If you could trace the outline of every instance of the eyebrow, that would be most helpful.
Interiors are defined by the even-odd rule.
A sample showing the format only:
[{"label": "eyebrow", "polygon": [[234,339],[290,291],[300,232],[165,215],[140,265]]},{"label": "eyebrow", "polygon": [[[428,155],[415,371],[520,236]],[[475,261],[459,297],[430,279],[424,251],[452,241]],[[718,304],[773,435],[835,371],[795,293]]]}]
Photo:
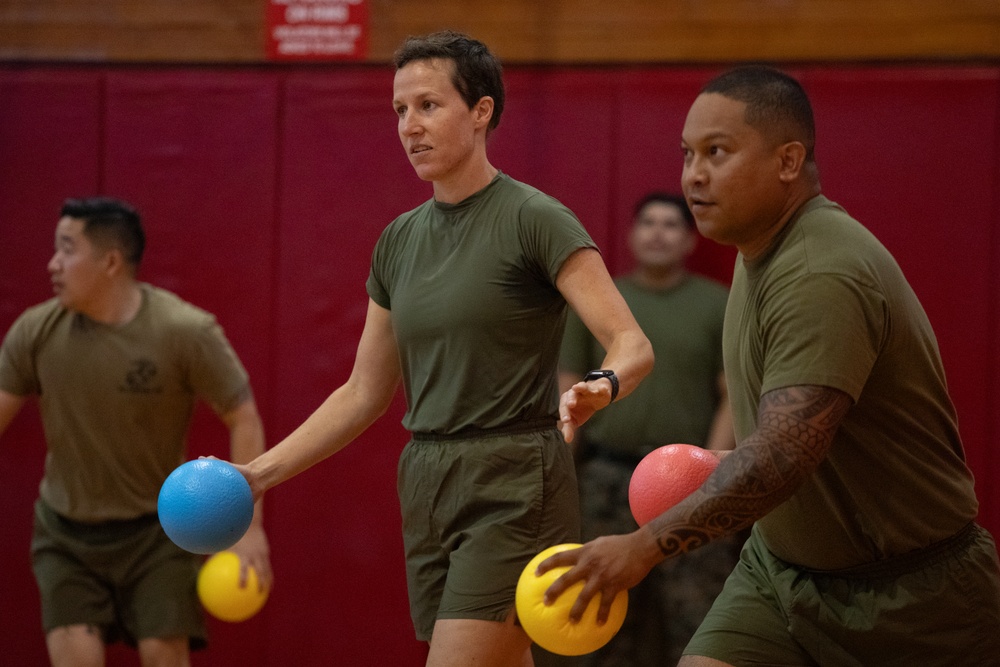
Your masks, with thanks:
[{"label": "eyebrow", "polygon": [[[729,133],[722,131],[713,131],[699,138],[699,141],[710,141],[720,139],[731,139],[733,135]],[[682,136],[682,143],[684,140]]]}]

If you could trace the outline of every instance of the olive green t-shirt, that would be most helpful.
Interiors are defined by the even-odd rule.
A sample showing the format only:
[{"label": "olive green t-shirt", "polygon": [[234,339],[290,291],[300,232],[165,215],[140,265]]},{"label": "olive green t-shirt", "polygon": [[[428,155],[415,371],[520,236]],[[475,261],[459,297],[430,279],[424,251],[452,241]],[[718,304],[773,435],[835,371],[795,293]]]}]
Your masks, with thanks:
[{"label": "olive green t-shirt", "polygon": [[63,307],[55,298],[24,311],[11,327],[0,349],[0,389],[19,396],[37,395],[47,444],[44,475],[40,485],[40,497],[58,514],[82,522],[128,519],[155,512],[160,487],[170,472],[184,460],[186,434],[197,396],[222,412],[233,408],[251,395],[247,374],[213,316],[164,290],[142,283],[142,305],[133,320],[119,327],[99,323]]},{"label": "olive green t-shirt", "polygon": [[770,253],[749,263],[738,257],[724,328],[724,355],[738,443],[756,428],[760,396],[777,388],[799,385],[821,385],[842,390],[856,401],[842,422],[826,459],[794,496],[757,522],[761,536],[773,554],[790,563],[817,569],[838,569],[872,562],[920,548],[954,534],[976,516],[978,509],[936,340],[925,312],[894,259],[875,237],[837,205],[820,196],[808,201],[781,233]]},{"label": "olive green t-shirt", "polygon": [[[616,279],[615,283],[653,348],[657,360],[651,372],[630,395],[593,415],[582,430],[584,440],[626,456],[641,457],[660,446],[675,443],[705,446],[719,401],[718,379],[722,371],[722,332],[727,296],[726,287],[700,276],[688,275],[677,285],[661,290],[644,287],[631,276]],[[606,352],[578,317],[572,311],[568,317],[560,361],[562,369],[581,376],[601,364]]]},{"label": "olive green t-shirt", "polygon": [[447,434],[466,428],[495,428],[519,422],[552,418],[555,426],[558,391],[556,373],[559,346],[564,329],[567,305],[554,283],[563,263],[576,249],[596,247],[576,217],[558,201],[501,173],[483,189],[454,206],[431,200],[394,220],[383,232],[374,250],[366,291],[377,304],[391,311],[391,319],[399,350],[407,408],[402,424],[411,431]]}]

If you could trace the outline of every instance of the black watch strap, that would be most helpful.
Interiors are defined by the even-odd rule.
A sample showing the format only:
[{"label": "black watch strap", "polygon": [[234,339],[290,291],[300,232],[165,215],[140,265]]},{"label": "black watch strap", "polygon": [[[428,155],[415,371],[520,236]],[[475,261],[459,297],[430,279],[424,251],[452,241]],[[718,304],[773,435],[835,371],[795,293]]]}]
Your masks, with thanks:
[{"label": "black watch strap", "polygon": [[590,371],[584,376],[584,381],[588,382],[604,378],[610,379],[611,387],[611,396],[610,403],[614,402],[619,392],[619,381],[614,371],[603,369]]}]

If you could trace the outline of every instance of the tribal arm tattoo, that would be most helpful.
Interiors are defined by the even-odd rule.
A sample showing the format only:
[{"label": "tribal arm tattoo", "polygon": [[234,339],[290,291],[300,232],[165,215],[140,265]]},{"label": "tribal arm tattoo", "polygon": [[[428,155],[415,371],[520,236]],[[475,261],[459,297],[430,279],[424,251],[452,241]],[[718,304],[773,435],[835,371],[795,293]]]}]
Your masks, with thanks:
[{"label": "tribal arm tattoo", "polygon": [[767,393],[760,399],[757,429],[722,460],[702,488],[649,524],[664,558],[690,551],[714,539],[747,527],[792,496],[807,477],[813,473],[827,454],[838,426],[854,401],[849,395],[836,389],[812,385],[781,388]]}]

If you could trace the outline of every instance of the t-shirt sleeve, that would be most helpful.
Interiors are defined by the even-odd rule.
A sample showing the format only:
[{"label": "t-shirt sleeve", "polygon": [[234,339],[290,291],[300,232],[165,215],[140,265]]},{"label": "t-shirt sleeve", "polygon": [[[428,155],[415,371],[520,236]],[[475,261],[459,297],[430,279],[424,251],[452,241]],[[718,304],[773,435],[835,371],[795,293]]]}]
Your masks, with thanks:
[{"label": "t-shirt sleeve", "polygon": [[774,297],[764,304],[765,372],[761,388],[762,393],[783,387],[799,385],[820,385],[842,390],[857,401],[871,372],[883,342],[887,325],[886,301],[878,291],[846,277],[832,274],[815,274],[798,279],[792,287],[777,291]]},{"label": "t-shirt sleeve", "polygon": [[19,396],[25,396],[39,393],[39,387],[32,352],[33,339],[32,328],[27,314],[22,314],[14,323],[8,331],[0,348],[0,389],[8,393]]},{"label": "t-shirt sleeve", "polygon": [[252,396],[248,374],[217,321],[212,316],[200,326],[196,327],[188,338],[185,347],[189,376],[194,392],[219,412],[224,414]]},{"label": "t-shirt sleeve", "polygon": [[582,248],[597,248],[597,246],[574,214],[566,207],[552,197],[539,193],[525,200],[520,212],[520,224],[525,256],[535,258],[541,270],[551,284],[555,285],[556,279],[563,264],[572,253]]},{"label": "t-shirt sleeve", "polygon": [[391,226],[384,229],[373,250],[369,275],[366,282],[366,290],[370,298],[377,304],[383,308],[391,310],[391,303],[385,273],[388,269],[387,258],[390,242]]}]

